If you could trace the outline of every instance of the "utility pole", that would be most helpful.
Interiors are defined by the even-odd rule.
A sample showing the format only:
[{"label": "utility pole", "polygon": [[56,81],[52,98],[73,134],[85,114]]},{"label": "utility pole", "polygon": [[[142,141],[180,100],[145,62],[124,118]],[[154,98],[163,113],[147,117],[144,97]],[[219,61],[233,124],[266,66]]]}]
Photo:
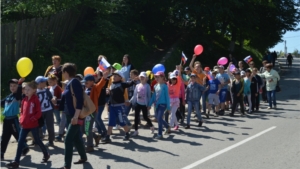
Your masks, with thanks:
[{"label": "utility pole", "polygon": [[285,51],[285,58],[287,55],[287,51],[286,40],[284,41],[285,45],[284,49]]}]

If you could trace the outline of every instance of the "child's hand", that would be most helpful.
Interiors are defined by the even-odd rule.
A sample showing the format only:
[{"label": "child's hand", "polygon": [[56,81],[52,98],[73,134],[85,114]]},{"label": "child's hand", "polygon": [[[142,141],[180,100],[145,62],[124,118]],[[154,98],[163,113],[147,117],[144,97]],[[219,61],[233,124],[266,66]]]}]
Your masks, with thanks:
[{"label": "child's hand", "polygon": [[106,79],[108,77],[109,73],[109,71],[105,71],[104,73],[103,71],[103,78]]},{"label": "child's hand", "polygon": [[21,83],[25,81],[25,78],[20,78],[18,82]]}]

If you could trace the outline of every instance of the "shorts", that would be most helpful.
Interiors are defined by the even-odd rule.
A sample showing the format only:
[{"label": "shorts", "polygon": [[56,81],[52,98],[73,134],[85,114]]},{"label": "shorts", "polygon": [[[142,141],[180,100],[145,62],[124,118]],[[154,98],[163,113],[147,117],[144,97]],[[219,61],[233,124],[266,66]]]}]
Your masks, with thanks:
[{"label": "shorts", "polygon": [[109,121],[108,126],[116,126],[116,121],[118,117],[120,124],[121,127],[126,126],[125,120],[126,116],[125,111],[125,105],[121,105],[123,106],[109,106]]},{"label": "shorts", "polygon": [[228,101],[232,102],[231,95],[230,91],[227,91],[226,97],[226,101]]},{"label": "shorts", "polygon": [[208,96],[209,104],[212,105],[219,105],[220,101],[219,100],[219,96],[216,94],[210,93]]},{"label": "shorts", "polygon": [[220,104],[221,103],[225,103],[226,99],[227,91],[227,89],[221,89],[219,95]]}]

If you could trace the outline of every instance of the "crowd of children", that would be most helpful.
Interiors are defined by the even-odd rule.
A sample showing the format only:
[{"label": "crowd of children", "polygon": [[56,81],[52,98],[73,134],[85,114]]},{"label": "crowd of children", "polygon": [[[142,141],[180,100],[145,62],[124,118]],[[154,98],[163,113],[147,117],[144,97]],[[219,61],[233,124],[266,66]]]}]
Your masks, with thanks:
[{"label": "crowd of children", "polygon": [[[112,128],[116,126],[123,126],[125,133],[124,140],[129,140],[131,136],[139,137],[140,111],[149,127],[152,135],[155,131],[154,121],[158,123],[156,139],[163,139],[163,126],[165,135],[171,132],[171,127],[175,131],[179,129],[180,125],[184,125],[185,129],[190,129],[191,114],[194,110],[200,127],[203,123],[203,116],[210,119],[210,113],[214,112],[215,117],[225,115],[225,111],[231,109],[230,116],[234,116],[235,111],[240,111],[242,115],[259,110],[260,94],[264,87],[267,93],[270,109],[273,103],[276,109],[275,86],[280,78],[277,72],[272,69],[272,65],[263,62],[264,66],[259,71],[254,66],[254,61],[249,62],[249,69],[245,69],[241,60],[235,70],[229,70],[231,63],[229,63],[227,69],[222,65],[215,66],[212,70],[208,67],[203,68],[200,62],[195,62],[195,54],[189,66],[183,69],[181,65],[177,65],[174,71],[170,72],[166,76],[164,71],[152,72],[139,71],[135,69],[126,69],[129,73],[129,77],[125,77],[125,72],[114,64],[104,70],[97,68],[95,74],[89,74],[84,77],[80,74],[74,75],[75,71],[70,74],[70,70],[77,70],[69,63],[64,65],[55,73],[50,73],[47,77],[39,76],[33,81],[24,83],[24,78],[18,79],[11,79],[9,83],[11,94],[1,101],[1,106],[5,108],[2,114],[4,118],[1,145],[1,159],[3,159],[11,134],[19,141],[15,160],[6,165],[11,168],[18,168],[21,155],[26,155],[29,151],[26,139],[28,132],[33,136],[33,144],[39,145],[43,153],[42,162],[47,162],[50,157],[46,146],[54,146],[54,141],[62,141],[66,132],[81,130],[79,139],[86,134],[86,149],[83,153],[80,147],[81,141],[74,142],[75,135],[67,134],[65,140],[65,164],[63,168],[71,168],[71,154],[68,153],[73,144],[67,144],[73,142],[83,158],[73,164],[83,164],[87,159],[85,152],[92,152],[100,142],[111,143]],[[78,117],[77,111],[83,105],[78,105],[78,100],[82,100],[82,94],[78,95],[80,90],[85,92],[89,96],[96,107],[96,111],[83,119],[73,119]],[[108,127],[106,128],[101,115],[106,109],[108,114]],[[128,117],[130,110],[134,110],[134,124],[132,125]],[[149,111],[153,105],[155,119],[151,120]],[[48,143],[44,144],[42,140],[47,130],[48,136]],[[54,124],[54,117],[59,128],[55,137]],[[83,89],[76,87],[78,79],[81,83]],[[53,56],[53,62],[61,57]],[[185,119],[185,108],[187,104],[187,115]],[[129,134],[133,126],[135,132]],[[106,58],[101,54],[98,59]],[[81,126],[74,129],[73,125]],[[58,79],[68,79],[62,82]],[[63,77],[56,77],[57,73]]]}]

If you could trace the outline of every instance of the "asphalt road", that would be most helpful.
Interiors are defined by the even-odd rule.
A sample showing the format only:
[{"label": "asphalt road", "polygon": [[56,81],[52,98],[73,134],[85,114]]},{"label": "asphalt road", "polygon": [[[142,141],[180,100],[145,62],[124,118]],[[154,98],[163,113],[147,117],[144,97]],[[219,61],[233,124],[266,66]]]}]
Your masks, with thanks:
[{"label": "asphalt road", "polygon": [[[72,166],[72,168],[77,169],[83,168],[88,169],[92,168],[99,169],[113,169],[117,168],[130,169],[148,168],[163,169],[169,168],[176,169],[182,168],[187,169],[189,168],[214,169],[300,169],[300,81],[300,59],[295,59],[293,68],[288,68],[284,65],[286,60],[278,59],[283,65],[281,70],[282,72],[280,84],[282,92],[276,94],[278,102],[277,110],[267,110],[268,105],[265,103],[261,103],[261,111],[241,118],[238,113],[236,117],[223,116],[221,117],[213,117],[205,122],[200,129],[194,120],[191,124],[191,129],[187,130],[183,126],[169,135],[165,136],[163,140],[155,140],[150,132],[149,128],[139,129],[140,135],[136,137],[132,137],[130,141],[126,142],[122,141],[123,131],[114,131],[111,144],[101,144],[97,147],[95,152],[88,154],[88,163],[82,165]],[[27,156],[22,158],[20,168],[41,168],[46,169],[60,167],[64,164],[63,159],[64,144],[55,142],[56,147],[50,149],[51,156],[50,161],[46,164],[41,164],[42,154],[38,147],[30,147],[30,151]],[[2,166],[14,158],[16,149],[16,143],[10,143],[9,147],[5,156],[5,161],[0,162]],[[73,161],[77,161],[79,157],[75,150],[73,158]],[[157,127],[157,123],[153,124]]]}]

